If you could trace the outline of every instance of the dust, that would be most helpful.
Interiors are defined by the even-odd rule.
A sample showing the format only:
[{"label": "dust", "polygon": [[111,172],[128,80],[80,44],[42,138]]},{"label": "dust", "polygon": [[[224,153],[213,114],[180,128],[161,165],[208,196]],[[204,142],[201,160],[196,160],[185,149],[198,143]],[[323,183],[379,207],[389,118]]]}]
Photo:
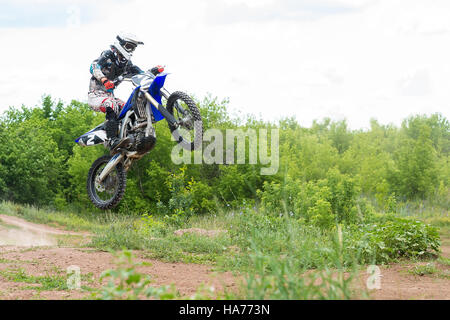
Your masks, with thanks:
[{"label": "dust", "polygon": [[7,225],[0,225],[0,245],[26,246],[51,246],[57,244],[57,240],[54,238],[43,232],[38,232],[30,230],[11,227]]},{"label": "dust", "polygon": [[4,245],[21,246],[52,246],[57,245],[57,239],[54,235],[78,235],[78,234],[52,228],[48,226],[31,223],[17,217],[4,215],[0,215],[0,246]]}]

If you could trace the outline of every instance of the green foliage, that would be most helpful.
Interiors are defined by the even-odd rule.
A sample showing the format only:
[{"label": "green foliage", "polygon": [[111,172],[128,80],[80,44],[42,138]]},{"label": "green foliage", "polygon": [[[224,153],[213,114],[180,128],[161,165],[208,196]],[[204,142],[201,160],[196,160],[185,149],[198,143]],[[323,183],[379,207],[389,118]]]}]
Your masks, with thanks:
[{"label": "green foliage", "polygon": [[352,223],[357,221],[357,203],[358,187],[353,179],[346,175],[342,174],[336,169],[330,169],[326,175],[327,178],[316,181],[304,182],[300,180],[294,180],[288,175],[283,185],[277,182],[265,183],[263,186],[264,190],[258,192],[261,202],[261,206],[265,212],[272,213],[288,213],[298,218],[302,218],[306,220],[322,227],[328,228],[338,223],[343,222]]},{"label": "green foliage", "polygon": [[167,205],[160,203],[159,208],[162,211],[166,214],[171,215],[188,218],[194,213],[192,203],[193,205],[193,199],[192,195],[189,190],[192,183],[192,181],[186,181],[187,179],[185,174],[186,168],[182,166],[177,173],[170,174],[166,179],[165,183],[169,191],[170,195]]},{"label": "green foliage", "polygon": [[241,213],[232,215],[230,218],[228,227],[231,243],[240,248],[240,253],[235,255],[234,259],[229,259],[221,263],[230,268],[237,268],[243,270],[252,270],[254,265],[249,254],[254,253],[255,248],[264,255],[278,259],[281,257],[285,257],[290,260],[299,271],[305,269],[318,268],[332,265],[329,248],[332,244],[332,239],[327,231],[313,225],[309,225],[300,220],[285,215],[279,216],[268,215],[251,210],[245,210]]},{"label": "green foliage", "polygon": [[328,228],[335,224],[335,219],[332,213],[331,204],[327,201],[322,199],[318,199],[314,205],[308,209],[308,215],[311,222],[313,224],[323,228]]},{"label": "green foliage", "polygon": [[[258,249],[256,244],[252,243],[252,252],[250,255],[254,268],[246,277],[245,298],[252,300],[272,299],[291,300],[298,300],[325,299],[329,300],[338,299],[351,299],[351,290],[350,285],[356,273],[354,268],[349,277],[345,277],[344,274],[342,241],[340,235],[334,239],[330,252],[330,258],[337,269],[333,270],[325,267],[321,270],[315,270],[309,273],[301,274],[293,259],[291,259],[287,256],[276,257],[269,255]],[[341,232],[339,228],[338,233]]]},{"label": "green foliage", "polygon": [[67,290],[67,282],[65,277],[58,275],[51,275],[51,274],[35,276],[27,274],[25,270],[21,268],[11,268],[13,269],[0,270],[0,275],[10,281],[22,283],[34,284],[38,284],[38,286],[30,286],[25,288],[39,291],[58,290]]},{"label": "green foliage", "polygon": [[[132,166],[128,174],[127,191],[122,202],[114,211],[126,214],[156,214],[188,217],[198,213],[212,214],[220,207],[239,208],[243,205],[260,201],[263,209],[274,214],[291,214],[326,228],[331,227],[337,222],[353,223],[365,212],[356,199],[363,197],[370,198],[375,210],[386,212],[397,212],[405,201],[425,200],[448,211],[450,203],[449,121],[439,114],[428,116],[417,115],[406,119],[400,128],[381,125],[372,119],[370,130],[350,131],[345,121],[332,121],[328,119],[314,122],[311,128],[304,128],[293,118],[282,119],[276,124],[265,122],[251,115],[232,117],[227,113],[228,99],[220,100],[209,95],[197,102],[203,118],[205,129],[214,128],[223,132],[227,129],[260,129],[280,128],[280,169],[275,176],[260,176],[261,165],[185,165],[182,178],[179,171],[180,167],[172,164],[170,156],[174,143],[164,120],[155,124],[158,140],[154,150]],[[73,142],[77,137],[104,121],[104,114],[93,112],[86,104],[74,101],[66,105],[43,95],[41,106],[33,108],[9,108],[0,119],[0,199],[61,209],[69,206],[80,211],[86,210],[95,211],[86,194],[86,176],[92,162],[107,151],[101,147],[82,148]],[[183,221],[181,217],[172,219]]]},{"label": "green foliage", "polygon": [[346,235],[346,247],[358,254],[359,260],[363,263],[386,263],[401,258],[418,258],[433,254],[439,253],[440,241],[439,233],[436,228],[419,221],[391,217],[388,221],[377,223],[369,223],[361,225],[348,227]]},{"label": "green foliage", "polygon": [[391,173],[390,179],[394,182],[394,189],[400,194],[402,194],[411,199],[417,197],[423,198],[432,194],[438,185],[437,175],[438,171],[436,166],[437,158],[437,154],[436,150],[433,146],[433,142],[431,139],[431,128],[428,126],[418,117],[409,119],[403,123],[403,134],[401,137],[401,146],[395,154],[397,166],[397,170]]},{"label": "green foliage", "polygon": [[188,183],[189,191],[192,196],[192,208],[195,213],[211,213],[215,210],[217,206],[216,202],[218,201],[214,195],[213,189],[207,184],[203,182],[199,181],[195,181],[192,177]]},{"label": "green foliage", "polygon": [[413,269],[409,270],[409,273],[421,276],[434,274],[438,272],[438,270],[436,267],[434,263],[428,263],[424,265],[415,265]]},{"label": "green foliage", "polygon": [[125,250],[118,253],[112,253],[115,255],[117,268],[104,271],[100,277],[100,282],[105,279],[108,279],[108,284],[98,291],[100,292],[94,292],[92,296],[100,300],[136,300],[142,298],[154,298],[164,300],[174,299],[178,294],[173,285],[171,286],[152,287],[150,277],[137,271],[136,268],[143,266],[149,266],[150,264],[143,262],[135,262],[133,254],[129,251]]},{"label": "green foliage", "polygon": [[136,222],[135,223],[135,227],[138,231],[140,233],[144,235],[145,236],[149,237],[153,236],[157,234],[166,234],[167,227],[164,223],[164,222],[154,219],[152,215],[144,214],[140,220]]},{"label": "green foliage", "polygon": [[63,173],[63,157],[56,143],[52,140],[50,132],[46,129],[47,125],[47,121],[32,115],[28,121],[21,124],[13,124],[3,131],[0,137],[0,142],[2,146],[0,153],[0,161],[2,169],[2,190],[6,188],[6,192],[2,194],[2,199],[20,202],[42,204],[51,202],[57,192],[60,182],[60,178]]}]

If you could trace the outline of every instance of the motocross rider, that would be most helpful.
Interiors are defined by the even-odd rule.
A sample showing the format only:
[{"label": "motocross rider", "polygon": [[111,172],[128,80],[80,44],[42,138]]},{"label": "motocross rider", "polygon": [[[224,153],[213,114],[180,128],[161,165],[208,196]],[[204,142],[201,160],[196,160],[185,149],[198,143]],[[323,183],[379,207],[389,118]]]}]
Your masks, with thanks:
[{"label": "motocross rider", "polygon": [[[118,137],[119,124],[118,117],[125,103],[114,96],[113,90],[119,84],[118,77],[130,77],[144,72],[140,68],[132,64],[130,59],[137,46],[144,44],[135,35],[122,33],[117,35],[115,43],[111,45],[109,50],[103,51],[99,58],[93,61],[90,67],[91,76],[88,97],[88,104],[94,111],[106,113],[105,129],[108,140],[108,148],[112,151],[129,144],[129,139],[125,138],[121,140]],[[164,67],[156,66],[149,71],[156,75],[164,71]]]}]

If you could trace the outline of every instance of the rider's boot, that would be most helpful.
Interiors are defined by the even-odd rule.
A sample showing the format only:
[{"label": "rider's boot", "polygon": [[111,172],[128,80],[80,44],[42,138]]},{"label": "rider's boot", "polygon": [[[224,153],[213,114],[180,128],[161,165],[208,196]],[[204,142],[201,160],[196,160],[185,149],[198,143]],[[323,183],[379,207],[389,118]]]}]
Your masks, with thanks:
[{"label": "rider's boot", "polygon": [[116,119],[110,119],[106,121],[105,125],[105,129],[108,140],[109,138],[108,146],[110,150],[111,153],[114,153],[117,149],[125,146],[129,144],[131,140],[127,137],[123,139],[119,139],[118,137],[119,123]]}]

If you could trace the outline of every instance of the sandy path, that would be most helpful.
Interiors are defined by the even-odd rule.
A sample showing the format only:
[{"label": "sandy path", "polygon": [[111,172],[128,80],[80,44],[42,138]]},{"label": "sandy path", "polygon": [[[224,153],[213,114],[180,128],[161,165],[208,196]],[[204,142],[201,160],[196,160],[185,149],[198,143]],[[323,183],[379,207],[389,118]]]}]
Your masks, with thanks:
[{"label": "sandy path", "polygon": [[80,233],[67,231],[54,228],[44,225],[32,223],[17,217],[4,215],[0,215],[0,245],[29,246],[49,246],[57,244],[57,236],[65,235],[82,236],[84,237],[90,235],[86,232]]}]

